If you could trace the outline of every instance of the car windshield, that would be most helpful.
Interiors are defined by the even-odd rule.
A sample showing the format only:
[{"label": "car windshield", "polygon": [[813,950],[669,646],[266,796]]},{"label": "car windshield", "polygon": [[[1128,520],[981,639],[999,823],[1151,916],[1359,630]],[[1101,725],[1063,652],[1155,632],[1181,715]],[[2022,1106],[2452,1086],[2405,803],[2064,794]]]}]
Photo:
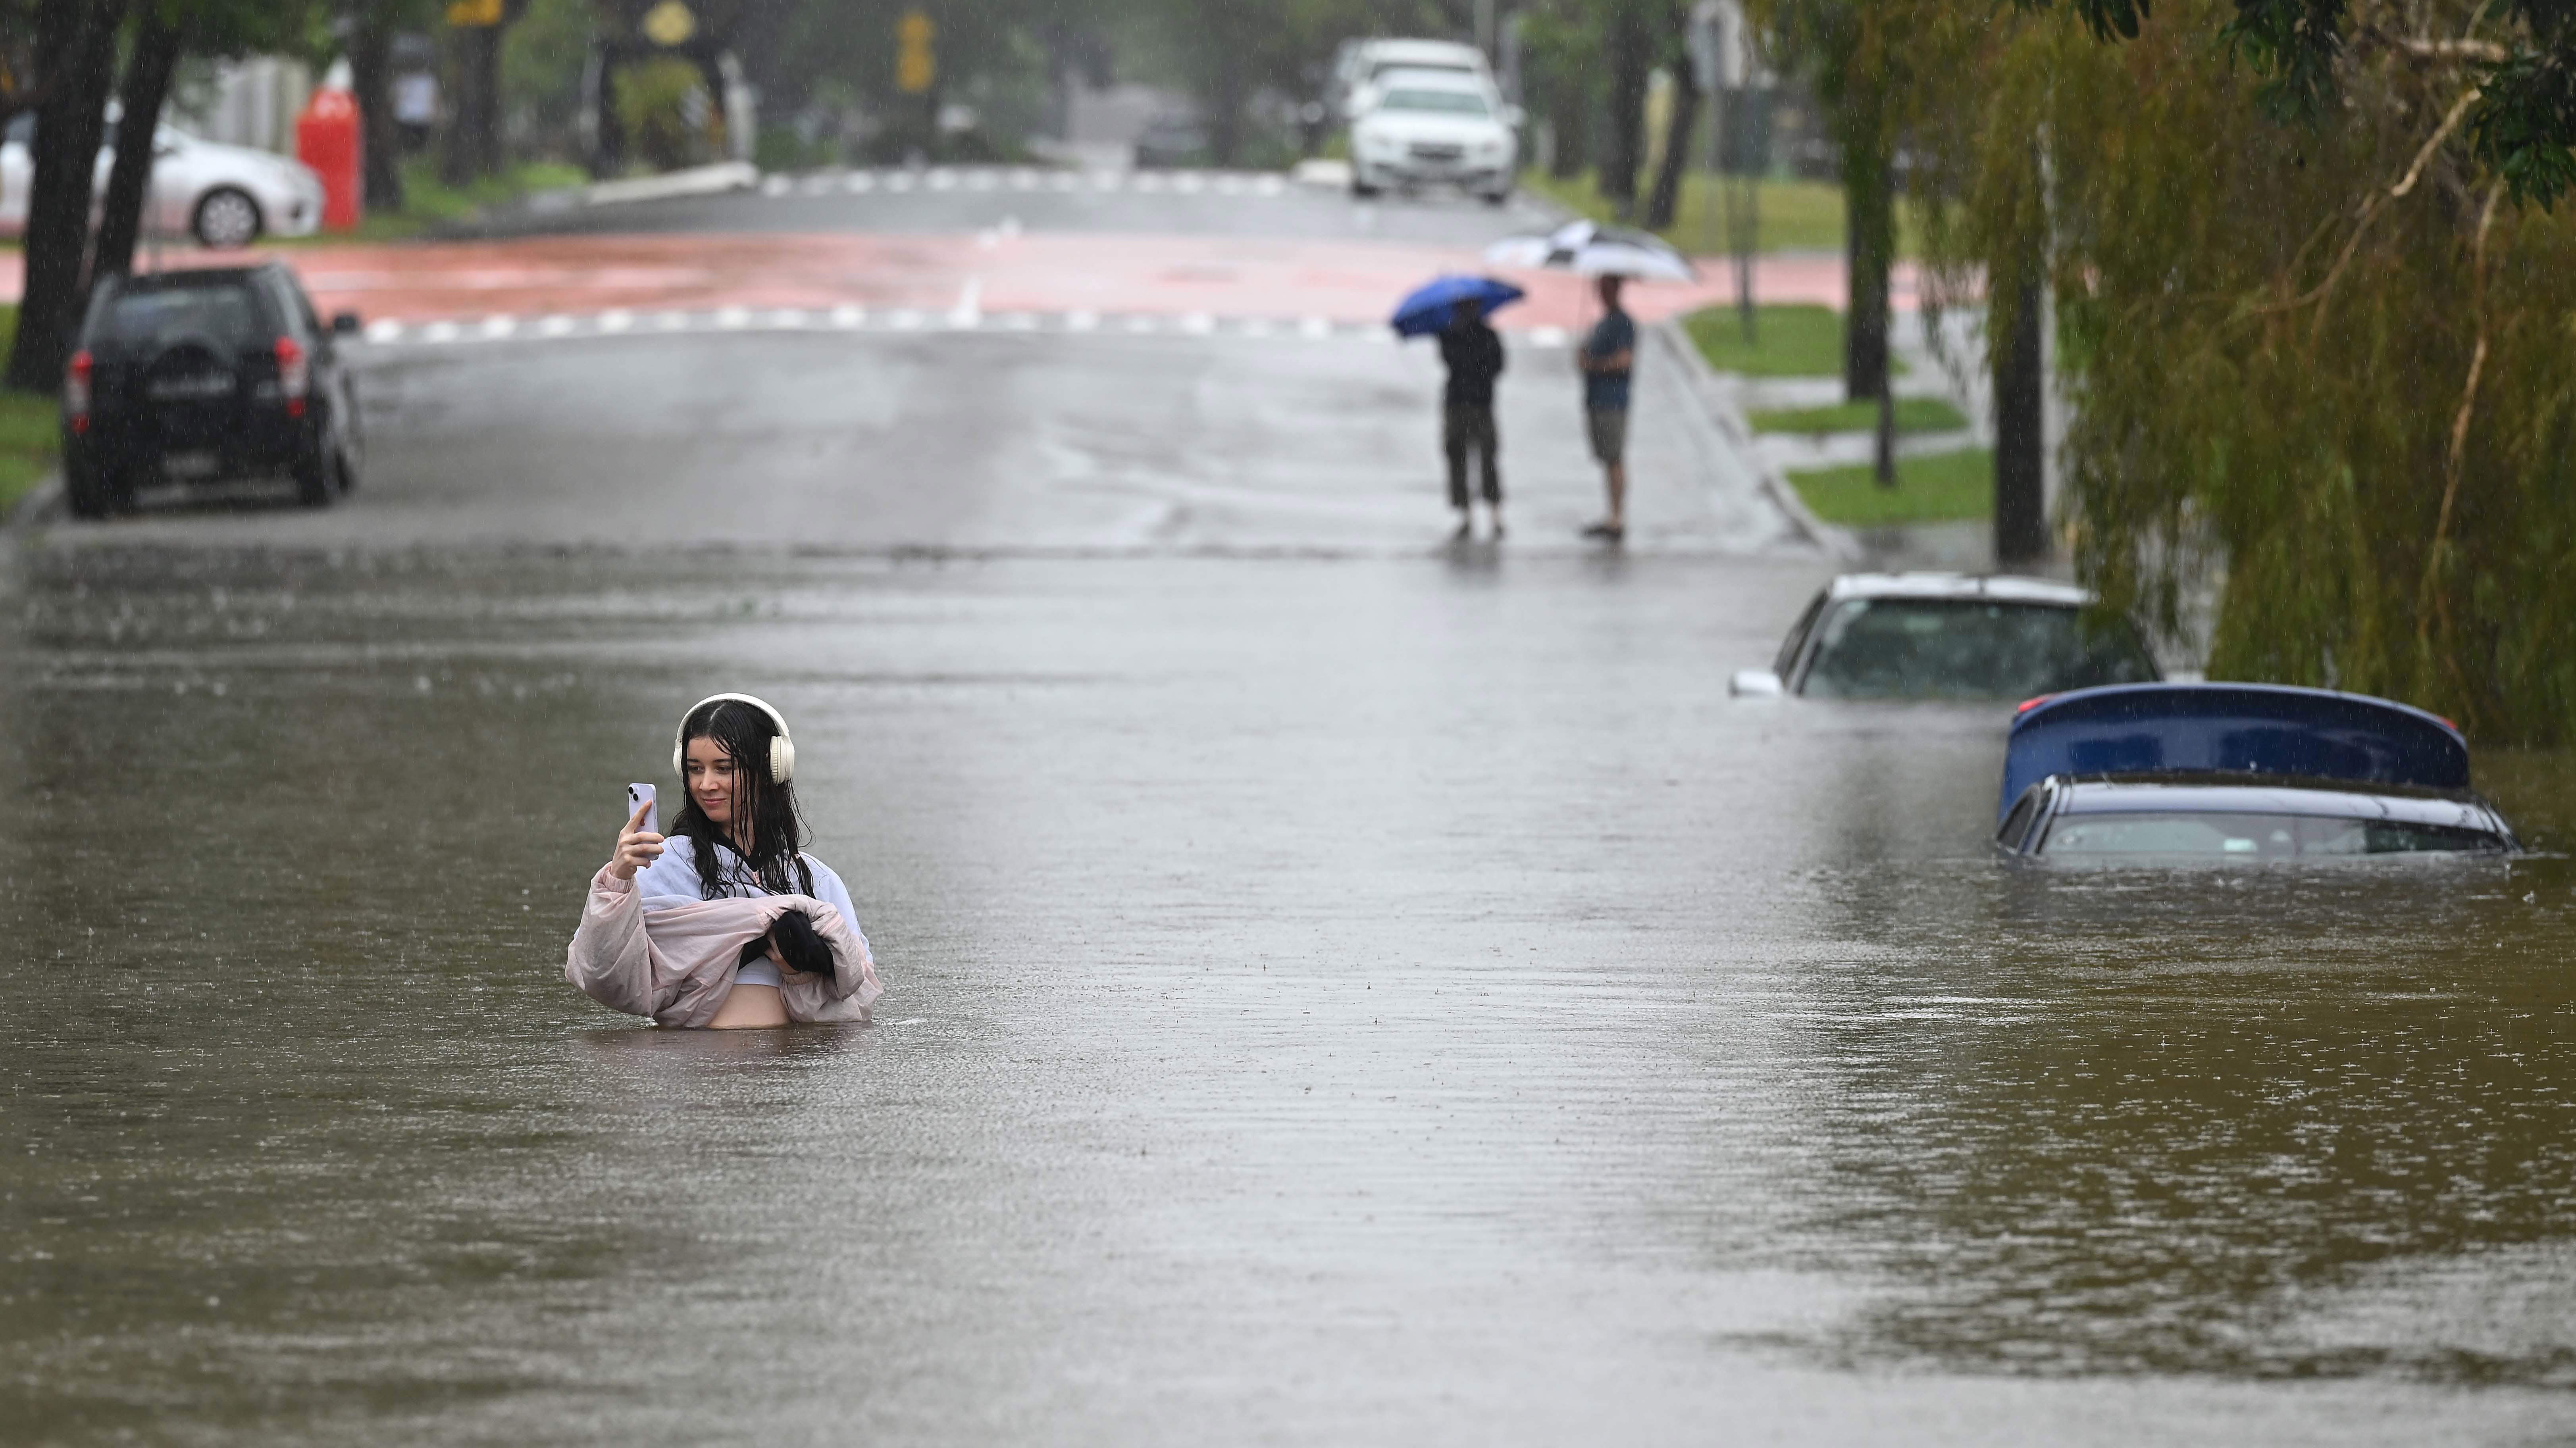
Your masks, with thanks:
[{"label": "car windshield", "polygon": [[2132,630],[2117,618],[2092,616],[2070,606],[1969,599],[1857,599],[1844,602],[1826,619],[1802,693],[1829,698],[2022,698],[2092,686],[2156,680],[2158,672]]},{"label": "car windshield", "polygon": [[168,286],[129,291],[116,297],[105,322],[106,336],[123,344],[160,345],[185,337],[205,337],[228,343],[255,342],[262,334],[259,315],[248,285],[239,281],[208,285]]},{"label": "car windshield", "polygon": [[1385,110],[1437,113],[1482,117],[1490,114],[1489,108],[1482,97],[1467,91],[1423,90],[1398,90],[1389,92],[1381,104]]},{"label": "car windshield", "polygon": [[2046,857],[2106,859],[2144,857],[2216,859],[2282,859],[2425,853],[2493,853],[2505,848],[2502,839],[2482,829],[2414,822],[2288,815],[2174,811],[2062,816],[2050,829],[2040,852]]}]

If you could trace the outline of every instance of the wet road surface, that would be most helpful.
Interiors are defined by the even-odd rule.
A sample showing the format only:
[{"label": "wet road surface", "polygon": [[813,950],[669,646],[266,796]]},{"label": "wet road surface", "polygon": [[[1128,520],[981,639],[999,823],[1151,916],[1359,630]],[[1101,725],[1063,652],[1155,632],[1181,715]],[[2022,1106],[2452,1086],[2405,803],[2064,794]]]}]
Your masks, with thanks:
[{"label": "wet road surface", "polygon": [[[2576,993],[2566,981],[2576,874],[2563,858],[2399,870],[2013,874],[1987,857],[2003,710],[1731,704],[1725,672],[1762,661],[1829,565],[1700,455],[1671,392],[1639,415],[1641,545],[1622,559],[1567,546],[1593,498],[1562,369],[1520,347],[1503,406],[1519,532],[1503,547],[1440,548],[1427,357],[1383,344],[975,334],[932,338],[636,337],[370,353],[368,484],[322,514],[239,503],[0,534],[0,987],[0,1437],[33,1443],[2383,1443],[2563,1441],[2576,1415]],[[677,711],[718,687],[763,693],[794,720],[814,851],[848,879],[890,986],[872,1027],[690,1036],[606,1014],[561,983],[562,951],[631,779],[661,779]],[[2479,776],[2544,850],[2576,838],[2576,763],[2489,750]]]}]

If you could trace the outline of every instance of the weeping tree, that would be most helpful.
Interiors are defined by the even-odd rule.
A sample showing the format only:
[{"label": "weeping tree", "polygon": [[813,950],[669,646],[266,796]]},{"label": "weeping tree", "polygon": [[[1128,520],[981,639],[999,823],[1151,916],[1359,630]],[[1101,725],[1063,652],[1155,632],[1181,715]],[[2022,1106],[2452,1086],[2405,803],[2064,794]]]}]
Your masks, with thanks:
[{"label": "weeping tree", "polygon": [[2482,738],[2548,744],[2576,737],[2576,452],[2576,219],[2547,207],[2570,172],[2548,108],[2517,107],[2513,58],[2546,54],[2550,39],[2520,9],[2475,0],[2303,5],[2336,21],[2319,50],[2314,26],[2267,38],[2246,28],[2274,8],[2258,0],[2164,0],[2149,13],[2100,5],[1959,15],[1925,0],[1955,81],[1943,119],[1918,135],[1932,207],[1926,246],[1940,291],[1986,291],[2007,326],[2030,278],[2053,299],[2072,421],[2063,509],[2080,575],[2116,605],[2180,636],[2201,596],[2215,602],[2207,643],[2210,676],[2330,686],[2399,697],[2448,715]]}]

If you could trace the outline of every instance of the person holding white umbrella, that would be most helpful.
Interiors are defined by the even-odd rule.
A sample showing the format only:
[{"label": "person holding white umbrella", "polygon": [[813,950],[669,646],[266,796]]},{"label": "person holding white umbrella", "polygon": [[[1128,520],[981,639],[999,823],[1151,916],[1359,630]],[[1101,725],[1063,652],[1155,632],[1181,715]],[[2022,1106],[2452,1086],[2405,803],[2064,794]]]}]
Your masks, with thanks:
[{"label": "person holding white umbrella", "polygon": [[1598,276],[1596,286],[1604,312],[1576,353],[1577,366],[1583,374],[1588,437],[1593,455],[1603,468],[1607,510],[1605,518],[1583,529],[1584,536],[1615,544],[1624,541],[1627,480],[1624,458],[1637,336],[1636,325],[1619,304],[1625,277],[1612,273]]},{"label": "person holding white umbrella", "polygon": [[1590,221],[1576,221],[1547,234],[1506,238],[1487,248],[1487,261],[1500,265],[1549,267],[1594,277],[1604,311],[1575,355],[1583,376],[1587,431],[1593,454],[1604,469],[1607,516],[1583,530],[1585,536],[1615,544],[1624,540],[1627,479],[1625,456],[1637,338],[1636,324],[1620,305],[1621,290],[1628,279],[1693,281],[1697,274],[1686,258],[1652,234],[1606,227]]}]

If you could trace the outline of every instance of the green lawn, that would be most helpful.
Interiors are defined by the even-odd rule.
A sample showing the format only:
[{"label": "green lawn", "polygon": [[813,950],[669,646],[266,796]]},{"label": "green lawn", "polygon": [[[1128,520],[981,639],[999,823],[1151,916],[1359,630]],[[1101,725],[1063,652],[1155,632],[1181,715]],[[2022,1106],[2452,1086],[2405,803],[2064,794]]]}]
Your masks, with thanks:
[{"label": "green lawn", "polygon": [[[1714,370],[1757,376],[1840,376],[1843,364],[1842,321],[1839,312],[1817,305],[1765,305],[1756,308],[1755,341],[1746,342],[1737,310],[1730,306],[1710,307],[1682,319],[1685,330]],[[1901,362],[1893,370],[1902,376]]]},{"label": "green lawn", "polygon": [[[1817,408],[1758,411],[1749,414],[1749,421],[1755,432],[1813,434],[1876,430],[1879,406],[1874,402],[1862,401]],[[1895,407],[1895,427],[1899,433],[1948,431],[1966,428],[1969,420],[1948,402],[1935,398],[1898,398]]]},{"label": "green lawn", "polygon": [[1869,464],[1789,473],[1788,479],[1808,506],[1824,522],[1856,527],[1986,519],[1993,514],[1993,455],[1988,449],[1972,449],[1899,460],[1897,488],[1879,489]]},{"label": "green lawn", "polygon": [[[1787,180],[1763,180],[1756,184],[1757,251],[1819,250],[1840,253],[1845,247],[1844,204],[1841,188],[1831,183]],[[1686,177],[1675,223],[1659,233],[1686,252],[1701,255],[1725,254],[1729,244],[1715,179],[1701,172]],[[1557,179],[1535,170],[1523,174],[1522,185],[1580,214],[1603,222],[1614,219],[1614,207],[1601,197],[1592,174]],[[1898,212],[1898,255],[1910,257],[1915,251],[1910,208],[1900,201]]]},{"label": "green lawn", "polygon": [[[0,513],[12,506],[55,466],[58,450],[59,404],[56,394],[0,391]],[[0,305],[0,356],[5,356],[14,339],[18,310],[14,304]]]}]

